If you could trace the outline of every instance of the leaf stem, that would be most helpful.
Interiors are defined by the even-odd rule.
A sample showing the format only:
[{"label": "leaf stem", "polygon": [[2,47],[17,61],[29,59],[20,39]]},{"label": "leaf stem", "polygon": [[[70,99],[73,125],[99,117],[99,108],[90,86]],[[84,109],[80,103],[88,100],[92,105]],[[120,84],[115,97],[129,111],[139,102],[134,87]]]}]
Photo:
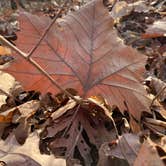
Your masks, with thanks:
[{"label": "leaf stem", "polygon": [[12,44],[6,39],[1,35],[0,36],[0,41],[1,41],[6,45],[12,49],[24,58],[25,58],[26,60],[28,55]]}]

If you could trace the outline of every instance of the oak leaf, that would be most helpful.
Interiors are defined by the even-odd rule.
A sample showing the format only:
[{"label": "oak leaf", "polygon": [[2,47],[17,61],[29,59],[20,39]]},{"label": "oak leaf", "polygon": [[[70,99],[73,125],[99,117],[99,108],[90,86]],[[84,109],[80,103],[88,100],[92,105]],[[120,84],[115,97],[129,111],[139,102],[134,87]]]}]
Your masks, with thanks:
[{"label": "oak leaf", "polygon": [[[117,105],[121,111],[129,110],[136,119],[140,119],[141,111],[148,111],[149,101],[146,95],[146,93],[141,83],[146,57],[131,47],[124,44],[122,40],[118,36],[116,31],[114,28],[114,20],[110,17],[101,0],[97,0],[89,3],[77,12],[71,13],[64,17],[62,21],[54,24],[48,32],[45,38],[32,55],[33,60],[40,64],[42,68],[48,72],[63,88],[74,88],[79,91],[79,95],[86,97],[97,95],[102,95],[111,104]],[[57,92],[57,89],[50,83],[48,79],[44,76],[27,61],[16,54],[16,60],[7,71],[11,73],[21,82],[26,89],[38,89],[44,92],[46,91]],[[19,48],[28,53],[36,43],[50,22],[49,18],[36,16],[31,14],[22,12],[20,15],[21,31],[17,33],[18,37],[16,44]]]}]

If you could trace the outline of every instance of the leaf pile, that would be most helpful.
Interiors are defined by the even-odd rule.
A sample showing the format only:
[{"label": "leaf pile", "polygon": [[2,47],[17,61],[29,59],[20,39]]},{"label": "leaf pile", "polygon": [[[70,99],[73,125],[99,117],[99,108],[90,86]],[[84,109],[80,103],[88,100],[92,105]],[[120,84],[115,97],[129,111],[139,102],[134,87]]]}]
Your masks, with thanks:
[{"label": "leaf pile", "polygon": [[[145,30],[146,25],[141,25],[140,16],[145,10],[146,13],[143,18],[148,17],[152,19],[161,14],[149,13],[153,7],[138,1],[131,5],[121,1],[112,1],[109,7],[111,11],[109,16],[108,11],[104,5],[102,0],[94,0],[84,6],[76,12],[70,12],[62,19],[50,24],[53,21],[48,17],[39,14],[35,15],[21,10],[19,18],[20,24],[20,32],[17,32],[18,39],[15,41],[15,45],[22,50],[30,55],[32,60],[36,63],[66,91],[60,92],[54,84],[27,59],[14,51],[14,62],[7,68],[3,69],[3,71],[10,73],[20,82],[24,88],[20,87],[13,78],[12,84],[8,85],[3,85],[2,90],[3,98],[3,102],[0,109],[0,164],[15,165],[53,166],[66,165],[84,165],[91,166],[96,165],[100,166],[119,165],[151,165],[154,163],[161,165],[165,164],[166,149],[165,144],[166,115],[164,106],[161,102],[165,102],[165,82],[154,76],[152,68],[157,67],[160,75],[164,77],[164,57],[160,57],[160,61],[155,64],[153,60],[146,64],[147,45],[142,46],[142,41],[154,41],[158,40],[159,35],[152,38],[141,39],[141,37],[146,35]],[[126,33],[125,28],[130,28],[136,25],[134,29],[127,30],[129,34],[135,31],[139,37],[139,49],[145,47],[144,52],[140,52],[130,46],[125,44],[118,34],[121,33],[121,37],[126,37]],[[145,66],[150,65],[150,69],[146,75],[150,76],[144,81],[148,87],[149,97],[142,83],[144,79],[143,75]],[[124,40],[137,47],[134,39],[124,39]],[[151,44],[147,46],[152,49],[153,53],[156,53]],[[46,31],[45,37],[39,42],[40,38]],[[158,7],[155,11],[162,12],[162,9]],[[123,4],[122,6],[128,10],[124,11],[119,4]],[[150,97],[152,94],[156,95],[151,101]],[[159,57],[152,56],[155,60]],[[51,25],[50,30],[47,24]],[[65,11],[67,6],[63,6]],[[2,76],[7,74],[2,72]],[[72,96],[67,96],[68,92]],[[161,41],[160,48],[163,46]],[[158,64],[162,62],[163,66]]]}]

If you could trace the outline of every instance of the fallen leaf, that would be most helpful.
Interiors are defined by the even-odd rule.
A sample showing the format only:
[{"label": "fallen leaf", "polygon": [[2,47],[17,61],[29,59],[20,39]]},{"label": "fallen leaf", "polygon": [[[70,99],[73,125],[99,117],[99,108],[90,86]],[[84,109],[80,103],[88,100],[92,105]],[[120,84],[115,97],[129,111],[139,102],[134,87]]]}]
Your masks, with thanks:
[{"label": "fallen leaf", "polygon": [[5,162],[6,164],[10,166],[17,165],[23,165],[27,166],[31,165],[36,166],[66,166],[66,162],[65,159],[61,158],[56,158],[52,155],[44,155],[40,154],[39,147],[38,148],[39,140],[38,134],[39,133],[35,132],[31,134],[30,134],[26,141],[24,145],[22,145],[22,146],[18,144],[14,136],[14,135],[11,134],[11,136],[7,138],[8,139],[4,141],[0,140],[0,160]]},{"label": "fallen leaf", "polygon": [[39,107],[40,106],[39,101],[33,101],[33,100],[16,107],[15,107],[6,111],[2,113],[1,112],[0,119],[0,123],[1,127],[0,132],[0,137],[1,135],[3,139],[6,139],[11,132],[12,131],[14,131],[14,134],[17,140],[20,144],[23,144],[28,136],[29,132],[30,125],[27,123],[27,119],[35,113]]},{"label": "fallen leaf", "polygon": [[1,106],[6,103],[6,101],[7,97],[11,95],[13,91],[18,90],[18,92],[20,88],[20,90],[22,89],[20,84],[16,81],[14,77],[7,73],[0,71],[0,106]]},{"label": "fallen leaf", "polygon": [[134,166],[164,166],[164,164],[160,158],[158,154],[154,143],[149,139],[145,141],[142,145],[139,152],[137,157],[134,163]]},{"label": "fallen leaf", "polygon": [[145,80],[152,93],[155,95],[159,94],[158,99],[160,100],[158,101],[164,102],[166,98],[166,89],[163,88],[166,87],[166,83],[163,81],[154,76],[148,76],[150,77],[146,78],[146,80]]},{"label": "fallen leaf", "polygon": [[102,106],[97,105],[91,101],[89,101],[84,105],[78,105],[74,100],[69,100],[67,104],[56,111],[52,114],[52,120],[45,128],[40,135],[41,136],[40,143],[40,147],[41,153],[49,154],[52,153],[56,156],[64,156],[69,159],[72,158],[80,160],[80,163],[84,165],[96,165],[98,161],[98,150],[102,144],[106,141],[112,140],[116,139],[116,133],[111,119],[110,118],[109,112],[106,112],[107,109],[104,110]]},{"label": "fallen leaf", "polygon": [[154,133],[161,136],[164,136],[166,131],[166,122],[159,120],[149,118],[145,118],[144,122],[142,123]]},{"label": "fallen leaf", "polygon": [[12,154],[5,152],[1,150],[0,151],[0,155],[4,156],[0,158],[2,159],[1,160],[6,164],[9,166],[15,165],[20,166],[22,165],[27,166],[31,165],[36,166],[42,166],[34,160],[27,156],[22,154],[16,153],[12,153]]},{"label": "fallen leaf", "polygon": [[131,3],[129,3],[125,1],[117,1],[113,7],[113,8],[110,12],[111,15],[116,21],[117,24],[120,20],[122,18],[125,16],[127,16],[131,14],[132,12],[143,13],[149,12],[148,11],[153,9],[151,6],[147,6],[145,2],[140,0],[140,1],[135,2]]},{"label": "fallen leaf", "polygon": [[[89,3],[77,12],[68,14],[59,24],[55,23],[47,34],[46,38],[38,47],[32,57],[45,70],[64,88],[75,88],[81,96],[86,97],[97,95],[101,95],[108,100],[109,104],[118,106],[121,111],[126,110],[126,106],[134,117],[139,120],[142,111],[149,111],[149,104],[150,100],[146,97],[146,92],[141,83],[142,79],[142,74],[144,70],[144,66],[146,57],[129,46],[124,45],[123,41],[118,36],[116,31],[113,26],[114,21],[109,15],[107,10],[103,5],[102,0],[96,0]],[[7,71],[13,74],[23,85],[27,89],[39,89],[43,92],[48,91],[57,92],[58,89],[50,83],[48,79],[43,75],[34,67],[28,62],[16,54],[16,60]],[[21,31],[17,33],[18,37],[16,44],[19,48],[26,52],[29,52],[39,39],[42,33],[50,22],[49,18],[35,16],[28,13],[20,13]]]},{"label": "fallen leaf", "polygon": [[[118,164],[122,163],[126,165],[133,165],[134,162],[137,156],[137,154],[139,150],[141,145],[139,141],[139,137],[137,135],[131,134],[123,134],[119,139],[116,143],[104,143],[101,147],[99,151],[100,156],[99,165],[103,166],[102,165],[101,163],[105,162],[110,161],[114,158],[116,158],[116,162],[120,161],[119,162]],[[110,162],[109,162],[107,163],[112,163]]]},{"label": "fallen leaf", "polygon": [[[19,111],[20,115],[17,119],[18,120],[23,117],[24,118],[29,118],[27,117],[31,115],[35,112],[34,111],[38,109],[40,105],[40,102],[36,100],[33,100],[29,101],[21,105],[8,110],[0,114],[2,115],[6,115],[10,113],[11,112],[12,112],[17,109]],[[15,121],[16,123],[16,119],[14,121],[13,119],[13,123]]]}]

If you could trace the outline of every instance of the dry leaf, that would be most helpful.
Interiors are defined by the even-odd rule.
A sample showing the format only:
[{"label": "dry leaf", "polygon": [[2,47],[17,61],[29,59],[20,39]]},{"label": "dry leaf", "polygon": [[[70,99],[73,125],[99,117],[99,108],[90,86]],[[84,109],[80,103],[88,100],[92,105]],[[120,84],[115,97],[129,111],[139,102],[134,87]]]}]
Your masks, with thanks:
[{"label": "dry leaf", "polygon": [[109,115],[105,111],[103,108],[89,101],[84,105],[76,105],[75,101],[69,100],[67,104],[56,111],[52,115],[52,120],[49,125],[45,128],[41,134],[40,147],[41,152],[48,154],[52,153],[56,156],[65,156],[68,158],[74,158],[80,160],[81,164],[86,165],[96,165],[98,161],[98,150],[101,145],[106,141],[110,140],[114,140],[116,137],[116,133]]},{"label": "dry leaf", "polygon": [[129,6],[127,2],[123,1],[120,1],[116,2],[116,3],[111,11],[110,15],[111,13],[111,15],[116,21],[117,22],[123,17],[128,15],[132,12],[133,8],[133,6]]},{"label": "dry leaf", "polygon": [[[79,91],[79,95],[86,97],[99,94],[108,100],[109,104],[118,106],[121,111],[126,110],[127,106],[132,115],[137,119],[140,119],[141,111],[149,111],[149,100],[146,95],[146,92],[141,84],[145,61],[146,57],[129,46],[125,46],[122,40],[118,36],[116,31],[113,26],[114,21],[109,15],[107,10],[103,5],[102,0],[96,0],[89,3],[77,12],[68,14],[59,24],[55,23],[47,34],[46,38],[38,47],[32,56],[32,58],[36,61],[64,88],[74,88]],[[23,59],[19,56],[16,56],[17,60],[11,66],[8,71],[14,75],[23,85],[26,89],[39,89],[42,91],[57,91],[45,76],[44,76],[28,62]],[[21,30],[18,34],[17,46],[27,52],[35,45],[45,28],[50,22],[49,18],[40,17],[26,13],[21,13],[20,18],[21,26]]]},{"label": "dry leaf", "polygon": [[10,166],[16,165],[18,164],[20,166],[25,165],[30,166],[28,165],[39,166],[66,166],[66,162],[65,159],[60,159],[56,158],[52,155],[44,155],[40,154],[39,147],[39,139],[38,134],[39,133],[35,132],[31,134],[30,134],[26,141],[24,145],[22,145],[22,146],[18,144],[13,134],[4,141],[0,140],[0,160],[5,162]]},{"label": "dry leaf", "polygon": [[[105,155],[111,159],[113,157],[117,158],[123,161],[124,162],[123,160],[128,160],[126,161],[130,164],[128,165],[133,165],[134,162],[137,156],[138,150],[139,152],[140,146],[139,137],[137,135],[131,134],[124,134],[118,139],[116,144],[107,143],[102,146],[100,150],[100,152],[101,156]],[[101,162],[100,160],[99,162]]]},{"label": "dry leaf", "polygon": [[139,152],[137,157],[134,163],[134,166],[143,166],[141,165],[146,166],[164,166],[164,164],[160,158],[158,154],[154,143],[149,139],[145,141],[142,145]]},{"label": "dry leaf", "polygon": [[146,126],[148,128],[155,133],[160,135],[164,136],[166,132],[166,122],[163,121],[150,118],[144,118],[144,121],[143,122]]},{"label": "dry leaf", "polygon": [[[2,124],[0,132],[0,137],[2,134],[2,138],[5,139],[9,135],[11,131],[14,131],[15,136],[17,140],[20,144],[23,144],[28,136],[29,132],[30,125],[27,123],[27,119],[31,116],[38,110],[40,105],[39,102],[40,101],[33,101],[32,99],[32,101],[25,103],[17,107],[15,107],[6,111],[2,113],[1,112],[0,119],[0,124]],[[17,125],[15,126],[15,124],[19,124]],[[6,128],[8,127],[9,129]],[[16,127],[17,126],[17,129]]]},{"label": "dry leaf", "polygon": [[151,89],[152,93],[156,95],[157,94],[159,93],[158,99],[162,102],[166,99],[166,89],[162,89],[165,87],[166,87],[166,83],[163,81],[153,76],[149,76],[146,80],[146,82],[147,82],[150,89]]},{"label": "dry leaf", "polygon": [[0,106],[1,106],[6,103],[6,101],[7,97],[11,95],[13,91],[19,89],[17,90],[21,89],[20,90],[22,89],[20,84],[16,81],[14,77],[7,73],[5,73],[1,71],[0,72]]}]

